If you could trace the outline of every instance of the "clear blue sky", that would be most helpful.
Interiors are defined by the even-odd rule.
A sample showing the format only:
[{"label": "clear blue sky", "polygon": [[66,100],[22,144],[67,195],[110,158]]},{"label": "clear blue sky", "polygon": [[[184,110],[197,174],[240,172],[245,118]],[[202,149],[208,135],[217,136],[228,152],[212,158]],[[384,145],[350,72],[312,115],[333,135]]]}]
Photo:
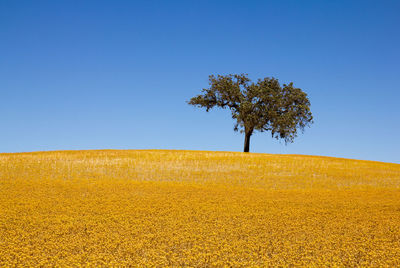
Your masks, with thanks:
[{"label": "clear blue sky", "polygon": [[208,74],[247,73],[254,79],[273,75],[283,83],[292,81],[309,95],[315,120],[314,125],[297,138],[294,143],[286,146],[265,133],[252,135],[251,152],[322,155],[400,163],[400,1],[141,1],[22,1],[2,0],[0,4],[0,152],[77,149],[180,149],[242,151],[244,136],[233,131],[233,123],[228,110],[215,110],[208,113],[187,105],[185,101],[207,86]]}]

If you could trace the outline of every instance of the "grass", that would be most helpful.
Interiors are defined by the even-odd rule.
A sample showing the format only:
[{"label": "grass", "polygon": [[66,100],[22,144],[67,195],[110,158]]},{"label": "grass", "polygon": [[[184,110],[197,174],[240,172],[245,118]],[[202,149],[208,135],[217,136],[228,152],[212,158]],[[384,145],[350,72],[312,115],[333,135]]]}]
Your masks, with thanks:
[{"label": "grass", "polygon": [[102,150],[96,151],[71,151],[0,154],[0,266],[198,266],[400,266],[400,164],[395,164],[324,157],[291,155],[247,154],[242,153],[151,150]]}]

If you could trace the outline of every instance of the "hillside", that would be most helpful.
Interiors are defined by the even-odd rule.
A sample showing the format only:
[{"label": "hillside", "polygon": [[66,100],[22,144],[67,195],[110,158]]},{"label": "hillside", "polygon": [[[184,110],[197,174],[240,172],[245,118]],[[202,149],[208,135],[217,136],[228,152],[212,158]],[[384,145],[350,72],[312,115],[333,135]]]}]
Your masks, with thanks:
[{"label": "hillside", "polygon": [[242,266],[291,265],[314,266],[334,265],[345,266],[400,266],[400,164],[312,156],[256,154],[250,153],[149,150],[97,150],[93,151],[71,151],[0,154],[0,266],[71,266],[82,265],[97,266],[106,265],[213,266]]}]

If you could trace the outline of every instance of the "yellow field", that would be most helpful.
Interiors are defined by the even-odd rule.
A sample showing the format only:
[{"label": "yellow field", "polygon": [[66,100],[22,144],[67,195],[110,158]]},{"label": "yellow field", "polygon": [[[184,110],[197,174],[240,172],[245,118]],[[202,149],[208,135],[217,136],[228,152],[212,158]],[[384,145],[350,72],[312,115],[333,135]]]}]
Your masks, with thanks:
[{"label": "yellow field", "polygon": [[288,155],[251,154],[222,152],[164,151],[107,151],[94,151],[42,152],[17,154],[0,154],[0,266],[122,266],[126,265],[151,266],[395,266],[400,267],[400,164],[394,164],[323,157]]}]

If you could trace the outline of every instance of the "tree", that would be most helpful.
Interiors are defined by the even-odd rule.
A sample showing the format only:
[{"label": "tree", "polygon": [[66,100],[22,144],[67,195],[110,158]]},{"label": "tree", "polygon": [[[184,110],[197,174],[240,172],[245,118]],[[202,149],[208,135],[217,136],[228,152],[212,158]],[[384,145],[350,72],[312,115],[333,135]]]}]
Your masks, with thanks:
[{"label": "tree", "polygon": [[232,117],[236,121],[234,130],[245,134],[244,147],[244,152],[249,152],[250,142],[250,138],[254,131],[270,131],[273,138],[285,140],[285,144],[293,141],[299,129],[303,132],[305,127],[313,123],[313,119],[307,94],[299,88],[294,87],[292,83],[280,85],[278,79],[270,78],[258,79],[257,83],[252,82],[247,76],[247,74],[232,74],[228,75],[209,76],[209,83],[210,87],[202,90],[202,94],[195,96],[188,101],[188,104],[205,108],[207,112],[212,108],[217,107],[231,109]]}]

